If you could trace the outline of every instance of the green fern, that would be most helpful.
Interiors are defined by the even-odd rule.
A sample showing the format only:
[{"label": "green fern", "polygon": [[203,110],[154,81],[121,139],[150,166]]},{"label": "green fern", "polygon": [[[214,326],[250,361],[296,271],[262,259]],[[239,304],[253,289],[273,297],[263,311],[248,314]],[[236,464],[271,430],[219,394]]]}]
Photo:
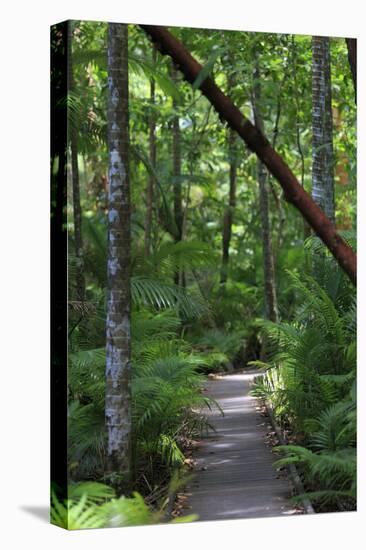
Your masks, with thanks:
[{"label": "green fern", "polygon": [[256,390],[266,395],[278,415],[287,416],[296,430],[309,435],[314,427],[314,419],[326,408],[342,399],[352,383],[355,363],[355,343],[345,320],[345,312],[340,312],[325,291],[310,275],[299,276],[289,272],[290,283],[301,297],[301,304],[296,313],[296,321],[276,324],[265,320],[258,321],[258,326],[265,332],[267,339],[267,369],[264,380]]},{"label": "green fern", "polygon": [[61,503],[53,492],[51,499],[51,523],[60,527],[71,530],[98,528],[105,527],[105,518],[99,507],[93,504],[87,502],[87,495],[85,494],[77,501],[67,500]]},{"label": "green fern", "polygon": [[117,527],[137,525],[144,525],[156,523],[162,519],[161,514],[154,512],[148,507],[139,493],[135,492],[132,497],[127,498],[123,496],[118,499],[115,498],[113,489],[105,485],[97,483],[83,483],[69,487],[69,498],[61,502],[53,491],[51,498],[51,523],[69,530],[88,529],[106,527]]},{"label": "green fern", "polygon": [[[104,407],[92,403],[85,405],[80,405],[79,401],[74,401],[69,405],[68,428],[68,459],[70,475],[84,479],[92,475],[98,478],[102,474],[105,465],[106,445]],[[101,402],[104,398],[104,392],[100,397]]]},{"label": "green fern", "polygon": [[317,423],[317,429],[312,434],[310,442],[312,448],[322,451],[335,451],[355,445],[355,426],[350,426],[349,413],[354,409],[354,405],[348,401],[334,404],[321,413],[316,421]]},{"label": "green fern", "polygon": [[85,482],[70,484],[68,487],[68,498],[72,500],[76,500],[80,498],[84,495],[87,495],[87,499],[88,503],[99,504],[116,497],[115,496],[115,492],[113,488],[107,485],[97,482],[91,481],[89,482]]}]

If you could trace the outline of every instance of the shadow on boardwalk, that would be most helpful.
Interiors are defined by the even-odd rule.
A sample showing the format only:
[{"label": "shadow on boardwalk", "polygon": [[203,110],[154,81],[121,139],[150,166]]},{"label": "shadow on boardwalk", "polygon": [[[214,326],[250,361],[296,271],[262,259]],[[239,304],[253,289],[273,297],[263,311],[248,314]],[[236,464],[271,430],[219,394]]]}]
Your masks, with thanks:
[{"label": "shadow on boardwalk", "polygon": [[224,417],[217,408],[208,413],[209,420],[216,432],[211,431],[200,443],[193,456],[195,462],[194,475],[187,488],[188,498],[187,502],[188,508],[183,515],[190,514],[197,514],[200,520],[218,520],[223,519],[268,517],[294,514],[296,511],[290,501],[291,487],[288,479],[280,478],[272,465],[276,458],[264,440],[267,432],[265,421],[256,409],[256,400],[249,395],[250,385],[255,375],[253,373],[227,375],[207,382],[205,393],[215,399],[224,411]]}]

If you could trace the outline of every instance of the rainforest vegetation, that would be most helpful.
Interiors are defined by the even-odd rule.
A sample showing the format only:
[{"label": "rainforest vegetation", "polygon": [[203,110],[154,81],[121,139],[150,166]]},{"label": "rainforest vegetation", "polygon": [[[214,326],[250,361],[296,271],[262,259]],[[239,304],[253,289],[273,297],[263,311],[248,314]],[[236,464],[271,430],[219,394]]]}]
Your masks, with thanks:
[{"label": "rainforest vegetation", "polygon": [[[53,26],[51,33],[53,112],[56,120],[67,119],[67,141],[60,146],[56,127],[51,159],[53,223],[66,226],[68,254],[68,440],[68,490],[66,495],[53,480],[51,522],[71,529],[184,520],[173,514],[175,489],[184,487],[191,445],[210,427],[204,411],[218,405],[203,392],[206,377],[256,367],[259,373],[251,393],[269,404],[288,444],[278,449],[278,468],[294,462],[317,512],[356,509],[356,293],[355,289],[356,209],[356,94],[355,41],[349,39],[182,28],[169,28],[169,36],[135,25],[75,21]],[[182,46],[198,63],[188,66],[177,45]],[[244,115],[239,136],[232,104]],[[225,102],[213,87],[212,80],[230,102]],[[61,215],[59,204],[64,197],[67,209]],[[61,83],[67,70],[66,95]],[[282,164],[272,159],[275,149]]]}]

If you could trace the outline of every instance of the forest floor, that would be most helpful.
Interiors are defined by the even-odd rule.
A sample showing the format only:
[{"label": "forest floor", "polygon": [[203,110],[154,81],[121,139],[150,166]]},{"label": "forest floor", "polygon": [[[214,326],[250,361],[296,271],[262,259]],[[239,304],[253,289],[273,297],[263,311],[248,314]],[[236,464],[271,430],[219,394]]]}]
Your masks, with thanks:
[{"label": "forest floor", "polygon": [[231,374],[208,380],[204,390],[206,395],[212,397],[220,406],[224,414],[216,407],[207,413],[208,419],[213,429],[198,444],[192,455],[194,466],[192,471],[193,475],[186,488],[184,508],[180,515],[197,514],[200,520],[212,520],[268,517],[303,513],[290,502],[291,486],[289,480],[274,468],[273,463],[277,458],[271,450],[268,421],[260,412],[257,400],[249,395],[251,383],[257,373],[247,372]]}]

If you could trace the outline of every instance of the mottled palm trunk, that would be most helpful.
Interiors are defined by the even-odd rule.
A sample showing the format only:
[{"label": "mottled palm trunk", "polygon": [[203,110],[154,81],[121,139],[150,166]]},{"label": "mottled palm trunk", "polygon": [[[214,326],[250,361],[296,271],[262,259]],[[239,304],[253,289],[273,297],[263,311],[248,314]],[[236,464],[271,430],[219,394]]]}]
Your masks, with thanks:
[{"label": "mottled palm trunk", "polygon": [[220,277],[220,281],[223,285],[226,283],[228,274],[229,256],[229,251],[232,233],[232,228],[234,212],[236,204],[236,190],[237,170],[236,147],[236,133],[229,128],[228,133],[229,170],[229,201],[228,205],[225,209],[223,221],[222,248],[222,263]]},{"label": "mottled palm trunk", "polygon": [[[269,194],[267,176],[267,169],[258,158],[257,165],[257,169],[259,188],[259,205],[262,235],[263,262],[264,276],[264,289],[265,297],[266,317],[276,323],[279,319],[275,275],[274,261],[270,220],[269,211]],[[256,127],[263,133],[264,132],[262,116],[260,110],[260,106],[261,92],[259,79],[260,75],[258,65],[254,74],[255,82],[253,86],[252,102],[255,122]]]},{"label": "mottled palm trunk", "polygon": [[312,114],[313,128],[313,157],[312,180],[312,196],[315,202],[319,205],[330,220],[334,223],[335,219],[334,200],[334,166],[333,143],[333,135],[331,92],[330,53],[329,38],[314,36],[312,40],[312,52],[313,56],[312,71],[312,90],[313,110]]},{"label": "mottled palm trunk", "polygon": [[[146,193],[145,233],[144,248],[145,258],[150,254],[152,230],[152,222],[154,202],[154,176],[149,172],[148,183]],[[149,119],[149,158],[151,165],[155,170],[156,167],[156,114],[154,109],[155,107],[155,82],[153,77],[150,82],[150,105],[151,109]],[[154,65],[156,61],[156,47],[153,48],[152,59]]]},{"label": "mottled palm trunk", "polygon": [[128,26],[123,24],[108,24],[108,121],[109,175],[108,206],[108,256],[107,273],[108,281],[106,335],[106,396],[105,411],[108,440],[108,452],[109,472],[123,475],[123,484],[115,483],[117,488],[126,487],[130,474],[130,436],[131,432],[130,359],[130,210],[129,181],[128,82]]},{"label": "mottled palm trunk", "polygon": [[[84,265],[82,230],[82,215],[80,197],[79,166],[78,168],[78,132],[75,121],[69,121],[69,137],[71,153],[72,192],[73,202],[74,239],[76,267],[76,299],[83,302],[85,298],[85,288]],[[72,59],[72,41],[73,33],[72,22],[69,22],[68,27],[68,91],[73,93],[75,88]]]},{"label": "mottled palm trunk", "polygon": [[[177,233],[174,241],[179,242],[182,240],[183,218],[182,196],[181,175],[181,133],[179,125],[179,116],[175,113],[172,123],[172,150],[173,172],[173,194],[174,216],[175,224]],[[177,81],[177,73],[175,68],[173,65],[171,71],[172,80],[176,83]],[[179,269],[174,276],[174,280],[175,284],[179,284],[180,276]],[[173,99],[173,108],[177,109],[177,103],[175,99]]]}]

